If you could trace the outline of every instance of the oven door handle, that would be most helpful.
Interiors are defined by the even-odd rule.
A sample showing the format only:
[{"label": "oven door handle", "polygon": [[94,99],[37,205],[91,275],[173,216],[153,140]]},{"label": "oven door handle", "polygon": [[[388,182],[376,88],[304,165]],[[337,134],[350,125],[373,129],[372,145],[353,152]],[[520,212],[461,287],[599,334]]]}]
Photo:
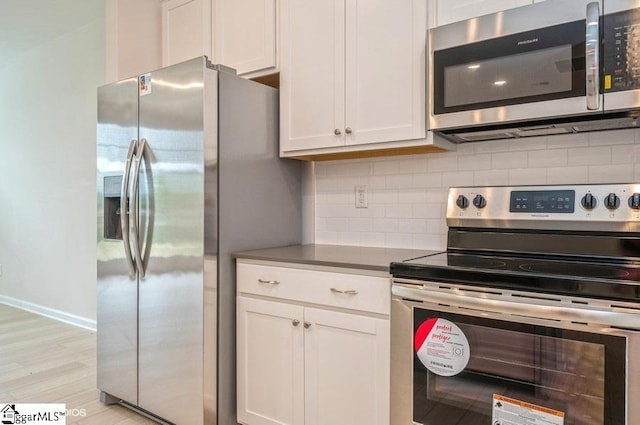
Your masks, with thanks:
[{"label": "oven door handle", "polygon": [[392,289],[392,295],[406,301],[414,301],[426,305],[434,305],[433,309],[437,310],[439,306],[444,306],[468,310],[463,314],[469,314],[469,310],[474,310],[477,314],[488,313],[494,313],[512,316],[517,316],[519,321],[526,318],[567,322],[595,325],[603,325],[609,327],[616,327],[635,330],[640,329],[640,322],[637,312],[629,313],[622,311],[608,311],[594,308],[586,305],[579,308],[571,307],[564,305],[549,305],[550,301],[531,298],[523,298],[523,301],[511,301],[491,298],[496,296],[489,293],[476,296],[469,294],[461,295],[421,289],[417,289],[399,284],[393,284]]}]

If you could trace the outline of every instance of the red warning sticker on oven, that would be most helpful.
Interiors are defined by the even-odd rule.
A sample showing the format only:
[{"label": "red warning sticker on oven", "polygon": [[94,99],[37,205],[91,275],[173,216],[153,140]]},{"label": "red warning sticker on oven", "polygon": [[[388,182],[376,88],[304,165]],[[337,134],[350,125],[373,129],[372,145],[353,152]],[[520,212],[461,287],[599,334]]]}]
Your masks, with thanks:
[{"label": "red warning sticker on oven", "polygon": [[414,338],[415,350],[418,358],[427,369],[436,374],[442,376],[451,376],[456,375],[465,369],[469,361],[470,351],[468,340],[460,328],[452,322],[441,318],[431,318],[420,324],[415,333]]},{"label": "red warning sticker on oven", "polygon": [[497,425],[564,425],[564,412],[540,406],[519,400],[510,398],[496,394],[493,394],[492,424]]}]

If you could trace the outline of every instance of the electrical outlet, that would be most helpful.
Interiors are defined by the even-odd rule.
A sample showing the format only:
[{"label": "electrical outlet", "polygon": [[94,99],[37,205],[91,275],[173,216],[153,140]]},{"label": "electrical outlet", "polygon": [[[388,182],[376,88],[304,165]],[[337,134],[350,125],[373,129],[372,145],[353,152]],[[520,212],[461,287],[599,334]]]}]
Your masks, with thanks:
[{"label": "electrical outlet", "polygon": [[355,207],[358,208],[368,208],[368,198],[367,187],[363,185],[359,185],[355,186]]}]

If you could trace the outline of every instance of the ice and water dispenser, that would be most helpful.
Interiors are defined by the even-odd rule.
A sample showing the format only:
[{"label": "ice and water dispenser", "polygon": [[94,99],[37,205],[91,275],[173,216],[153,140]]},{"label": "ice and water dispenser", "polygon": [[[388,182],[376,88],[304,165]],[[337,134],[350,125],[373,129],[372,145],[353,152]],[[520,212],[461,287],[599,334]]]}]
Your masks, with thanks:
[{"label": "ice and water dispenser", "polygon": [[121,197],[122,175],[104,177],[104,238],[109,239],[122,240],[121,211]]}]

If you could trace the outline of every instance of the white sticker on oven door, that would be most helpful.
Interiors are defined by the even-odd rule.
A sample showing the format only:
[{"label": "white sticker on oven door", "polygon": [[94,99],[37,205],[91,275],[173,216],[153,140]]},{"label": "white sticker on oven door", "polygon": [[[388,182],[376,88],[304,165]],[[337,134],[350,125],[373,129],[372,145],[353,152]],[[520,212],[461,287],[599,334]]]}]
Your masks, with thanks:
[{"label": "white sticker on oven door", "polygon": [[426,368],[437,375],[444,376],[454,376],[464,370],[468,363],[470,355],[470,350],[468,340],[460,328],[455,324],[445,319],[439,318],[431,318],[420,324],[415,333],[414,338],[415,348],[417,356]]},{"label": "white sticker on oven door", "polygon": [[564,412],[552,409],[499,395],[493,394],[492,425],[564,425]]}]

